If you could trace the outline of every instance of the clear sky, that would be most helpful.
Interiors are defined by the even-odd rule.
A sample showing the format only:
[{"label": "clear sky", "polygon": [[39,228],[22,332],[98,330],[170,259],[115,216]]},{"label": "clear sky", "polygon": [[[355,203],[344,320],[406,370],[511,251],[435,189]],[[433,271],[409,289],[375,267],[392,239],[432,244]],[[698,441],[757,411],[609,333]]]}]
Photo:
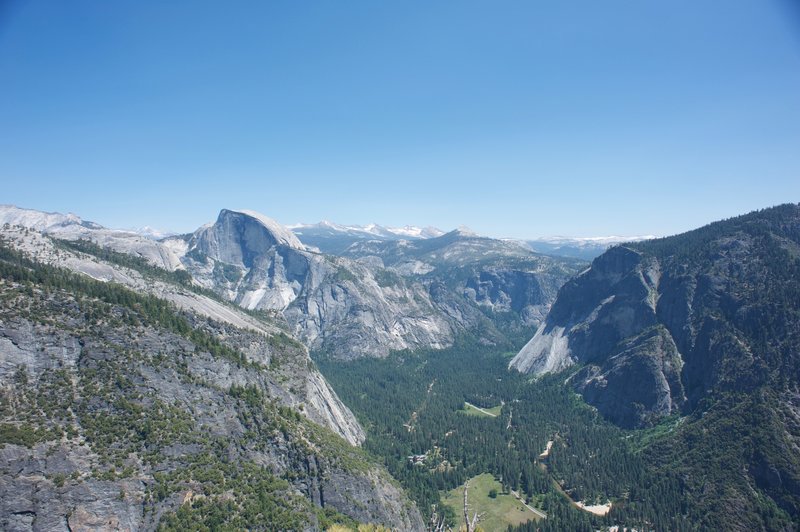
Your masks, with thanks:
[{"label": "clear sky", "polygon": [[800,201],[800,10],[794,0],[377,1],[131,2],[42,0],[35,2],[0,0],[0,203],[75,214],[111,227],[153,226],[185,232],[214,219],[220,208],[250,208],[286,224],[327,219],[338,222],[431,225],[449,229],[463,224],[482,234],[513,237],[672,234],[721,218],[780,203]]}]

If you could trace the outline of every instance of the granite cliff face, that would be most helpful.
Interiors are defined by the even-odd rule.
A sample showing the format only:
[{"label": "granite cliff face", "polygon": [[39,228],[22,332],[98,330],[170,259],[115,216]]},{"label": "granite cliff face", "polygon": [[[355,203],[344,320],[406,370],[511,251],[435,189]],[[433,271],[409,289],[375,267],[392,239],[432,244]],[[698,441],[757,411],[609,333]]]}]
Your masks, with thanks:
[{"label": "granite cliff face", "polygon": [[381,280],[379,272],[367,265],[355,261],[308,251],[291,232],[263,216],[248,212],[223,210],[215,223],[199,230],[187,238],[183,263],[196,282],[247,309],[273,311],[282,314],[295,331],[311,348],[323,350],[344,358],[387,355],[389,351],[427,346],[436,347],[448,345],[454,334],[453,324],[432,312],[431,297],[422,286],[406,283],[401,279]]},{"label": "granite cliff face", "polygon": [[492,328],[501,329],[504,336],[527,327],[535,327],[542,321],[561,286],[586,265],[580,260],[552,257],[535,253],[521,243],[481,237],[463,228],[438,237],[412,241],[358,242],[344,252],[344,256],[379,262],[389,271],[401,276],[409,276],[446,289],[455,297],[451,299],[466,316],[475,310],[490,318]]},{"label": "granite cliff face", "polygon": [[[683,235],[612,248],[593,262],[591,268],[563,286],[549,314],[532,339],[511,362],[511,367],[535,374],[557,371],[578,363],[584,366],[571,380],[574,387],[606,416],[624,427],[644,426],[670,413],[691,411],[702,401],[726,390],[753,390],[778,375],[786,379],[782,367],[796,365],[797,357],[788,346],[798,347],[794,317],[798,313],[799,300],[785,300],[797,280],[790,275],[797,269],[800,246],[800,209],[795,205],[787,205],[720,222]],[[766,340],[767,323],[784,334]]]},{"label": "granite cliff face", "polygon": [[565,381],[610,421],[628,429],[659,424],[653,440],[640,451],[654,467],[679,475],[682,490],[699,505],[697,522],[691,524],[701,529],[751,530],[758,529],[790,530],[771,517],[780,509],[796,520],[800,512],[800,411],[798,397],[800,378],[800,205],[787,204],[719,222],[681,235],[613,248],[593,261],[591,268],[563,286],[544,323],[511,363],[512,368],[538,375],[580,365]]},{"label": "granite cliff face", "polygon": [[280,322],[253,316],[181,284],[140,262],[139,270],[64,245],[35,231],[5,226],[0,251],[0,517],[2,530],[74,530],[78,529],[153,530],[160,524],[179,528],[201,524],[212,515],[222,515],[230,528],[247,528],[268,521],[283,529],[320,529],[345,514],[358,521],[381,523],[409,531],[423,528],[419,513],[383,470],[355,447],[364,437],[361,427],[314,367],[304,346],[292,338]]},{"label": "granite cliff face", "polygon": [[[512,315],[519,327],[534,327],[543,317],[558,288],[575,269],[575,262],[536,256],[521,246],[455,233],[425,240],[370,241],[340,257],[307,250],[291,232],[265,217],[253,212],[222,210],[216,222],[189,236],[164,240],[163,244],[178,253],[184,266],[196,282],[247,309],[279,311],[293,327],[294,332],[312,348],[342,358],[386,355],[393,350],[447,347],[457,335],[468,331],[479,334],[487,343],[504,341],[492,314]],[[395,250],[413,250],[419,244],[422,252],[399,254]]]},{"label": "granite cliff face", "polygon": [[309,274],[310,256],[296,237],[273,221],[254,213],[223,210],[215,223],[197,230],[189,239],[183,262],[201,285],[222,293],[242,307],[249,309],[272,309],[283,310],[297,298]]},{"label": "granite cliff face", "polygon": [[[489,344],[505,343],[509,336],[525,335],[542,321],[560,286],[584,264],[579,261],[537,255],[521,244],[478,237],[465,231],[456,231],[434,238],[421,238],[439,233],[396,229],[391,239],[375,240],[358,239],[339,256],[323,254],[304,246],[293,232],[259,213],[223,209],[216,220],[189,235],[170,237],[157,241],[132,232],[111,230],[74,216],[5,207],[0,210],[0,222],[36,229],[62,240],[77,242],[87,240],[108,249],[144,259],[154,266],[170,272],[186,272],[196,286],[201,286],[246,309],[284,317],[294,334],[312,349],[343,359],[365,356],[385,356],[394,350],[448,347],[459,335],[470,334]],[[402,240],[405,231],[417,240]],[[109,276],[100,266],[97,275]]]},{"label": "granite cliff face", "polygon": [[[137,292],[151,295],[169,302],[184,311],[227,327],[233,331],[238,330],[257,334],[269,338],[282,338],[287,336],[284,323],[271,319],[258,319],[241,311],[235,306],[189,289],[185,285],[153,276],[154,269],[141,271],[101,259],[89,253],[77,251],[73,248],[65,248],[60,242],[34,231],[28,231],[18,227],[4,227],[0,232],[0,238],[12,247],[41,263],[64,268],[104,282],[114,282]],[[359,444],[364,438],[363,431],[347,408],[343,405],[319,372],[313,368],[307,351],[295,341],[301,352],[297,352],[295,367],[299,369],[293,376],[300,376],[308,382],[302,384],[295,382],[294,389],[303,391],[293,404],[304,402],[317,406],[304,411],[311,418],[324,423],[352,444]],[[262,342],[236,346],[256,357],[265,365],[269,365],[269,343]],[[288,374],[281,377],[288,379]]]}]

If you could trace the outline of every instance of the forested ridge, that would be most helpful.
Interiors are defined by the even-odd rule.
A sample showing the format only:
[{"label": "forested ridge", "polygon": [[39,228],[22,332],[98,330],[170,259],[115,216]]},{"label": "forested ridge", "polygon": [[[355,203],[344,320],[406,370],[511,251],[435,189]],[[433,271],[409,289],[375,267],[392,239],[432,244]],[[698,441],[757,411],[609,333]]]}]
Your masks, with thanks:
[{"label": "forested ridge", "polygon": [[[366,486],[387,482],[368,455],[274,396],[275,385],[289,378],[295,358],[310,365],[299,343],[279,332],[269,339],[248,331],[236,331],[179,309],[163,299],[32,260],[0,241],[0,336],[7,351],[17,356],[33,341],[37,347],[33,358],[18,366],[0,390],[0,450],[9,461],[0,465],[0,488],[3,494],[0,528],[11,530],[35,522],[46,529],[52,523],[77,529],[97,527],[93,512],[108,516],[107,526],[168,530],[297,530],[342,525],[355,530],[359,521],[312,497],[333,474],[349,496],[376,497]],[[238,347],[263,341],[273,352],[269,366],[250,360]],[[342,494],[325,489],[331,499]],[[216,381],[210,370],[223,378]]]}]

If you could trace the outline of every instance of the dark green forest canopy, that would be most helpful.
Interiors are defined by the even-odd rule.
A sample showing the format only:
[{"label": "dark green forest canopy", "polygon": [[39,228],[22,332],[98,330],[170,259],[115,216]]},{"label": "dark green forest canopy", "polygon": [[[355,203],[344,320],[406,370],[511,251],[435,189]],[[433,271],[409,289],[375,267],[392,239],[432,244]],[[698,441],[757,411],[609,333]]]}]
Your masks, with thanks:
[{"label": "dark green forest canopy", "polygon": [[[477,474],[488,472],[501,479],[506,489],[519,491],[550,516],[534,525],[541,530],[593,530],[605,524],[655,524],[659,530],[690,530],[691,506],[678,476],[651,466],[641,449],[644,439],[607,423],[563,384],[566,374],[553,375],[533,382],[515,372],[507,372],[508,355],[465,340],[456,347],[442,351],[396,354],[385,359],[366,359],[345,363],[322,358],[316,362],[345,402],[353,409],[368,431],[365,449],[381,457],[392,474],[397,477],[423,509],[441,508],[440,491],[453,489]],[[591,503],[614,502],[610,515],[601,518],[576,509],[562,493],[562,486],[573,500]],[[467,416],[463,413],[464,401],[486,408],[503,403],[501,415],[495,418]],[[656,441],[673,431],[677,420],[673,419],[646,434]],[[423,464],[413,465],[408,456],[429,453]],[[547,459],[537,459],[551,439],[555,442]]]},{"label": "dark green forest canopy", "polygon": [[[493,473],[507,488],[522,492],[532,503],[547,513],[548,519],[519,527],[523,530],[596,530],[599,526],[616,524],[660,530],[718,530],[721,522],[779,531],[792,526],[793,519],[770,498],[757,492],[749,505],[732,514],[719,504],[728,483],[746,483],[731,465],[741,462],[742,454],[771,436],[775,419],[763,418],[760,409],[744,417],[742,412],[760,401],[738,396],[721,401],[709,415],[668,418],[649,430],[628,431],[612,426],[563,383],[571,372],[547,376],[536,381],[507,370],[508,355],[465,340],[448,350],[396,354],[384,359],[363,359],[346,363],[318,357],[319,367],[367,429],[366,449],[379,457],[425,511],[436,505],[441,510],[440,492],[458,487],[467,479],[484,472]],[[613,502],[612,511],[605,517],[594,516],[573,507],[564,492],[575,501],[595,503]],[[503,403],[501,415],[495,418],[463,415],[464,401],[486,408]],[[409,456],[429,453],[423,464],[412,465]],[[546,460],[537,458],[551,439],[554,443]],[[719,512],[727,512],[727,522]]]}]

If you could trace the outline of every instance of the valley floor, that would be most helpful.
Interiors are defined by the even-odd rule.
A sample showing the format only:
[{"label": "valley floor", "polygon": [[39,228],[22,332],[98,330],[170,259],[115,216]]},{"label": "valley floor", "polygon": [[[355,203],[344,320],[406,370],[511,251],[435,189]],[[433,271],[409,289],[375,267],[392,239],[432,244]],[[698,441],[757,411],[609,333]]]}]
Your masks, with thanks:
[{"label": "valley floor", "polygon": [[[514,526],[546,517],[542,512],[526,504],[516,496],[514,492],[504,492],[502,484],[495,479],[492,475],[487,473],[468,479],[468,501],[470,519],[476,511],[480,516],[479,523],[486,530],[504,530],[510,525]],[[464,524],[463,513],[463,500],[464,484],[443,494],[441,501],[457,515],[457,529]],[[494,498],[489,494],[494,491]]]},{"label": "valley floor", "polygon": [[[463,521],[463,484],[470,479],[469,504],[486,516],[485,530],[528,529],[532,522],[538,530],[595,530],[602,527],[646,522],[663,524],[659,530],[683,530],[686,524],[672,519],[681,515],[682,493],[675,479],[651,468],[632,449],[624,431],[606,422],[563,385],[564,374],[533,381],[507,369],[509,354],[466,342],[449,350],[396,354],[384,359],[364,359],[348,362],[318,357],[317,364],[345,402],[359,418],[368,433],[364,449],[380,457],[426,515],[435,507],[445,514],[452,526]],[[610,500],[615,502],[611,509],[595,507]],[[497,499],[487,496],[491,488],[497,490]]]}]

